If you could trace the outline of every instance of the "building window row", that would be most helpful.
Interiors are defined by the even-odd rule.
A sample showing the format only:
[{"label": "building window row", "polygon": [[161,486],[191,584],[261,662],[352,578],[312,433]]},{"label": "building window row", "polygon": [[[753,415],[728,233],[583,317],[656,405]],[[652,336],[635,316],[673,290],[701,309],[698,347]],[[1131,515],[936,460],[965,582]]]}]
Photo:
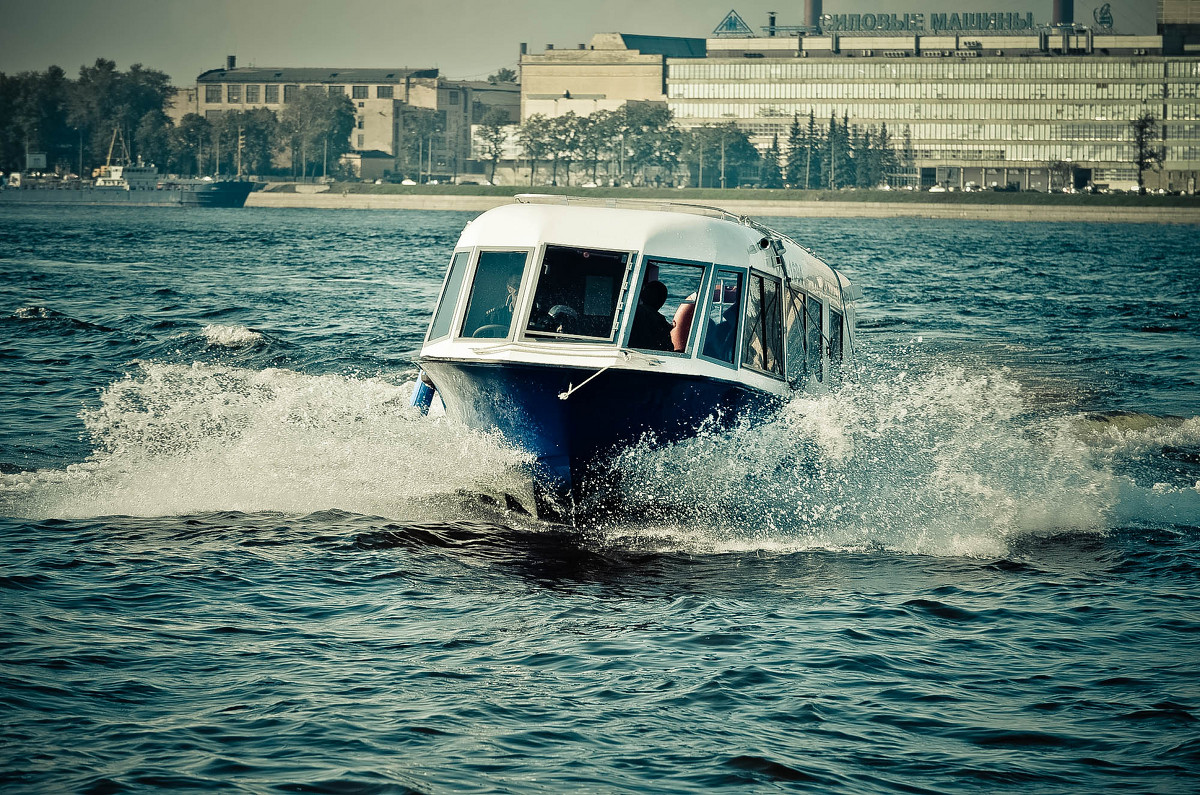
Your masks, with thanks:
[{"label": "building window row", "polygon": [[[267,104],[275,104],[279,102],[279,84],[253,84],[232,83],[228,84],[205,84],[204,98],[205,104],[256,104],[261,101]],[[388,85],[375,86],[376,98],[383,99],[394,99],[394,86]],[[324,88],[332,96],[346,95],[346,85],[308,85],[318,89]],[[351,90],[353,99],[368,99],[370,86],[352,86]],[[291,101],[300,85],[284,85],[284,102]]]},{"label": "building window row", "polygon": [[1191,84],[1079,82],[1009,83],[989,82],[929,83],[741,82],[732,81],[715,83],[676,83],[668,85],[668,99],[825,99],[842,98],[849,100],[948,99],[1055,100],[1103,99],[1162,99],[1166,93],[1172,96],[1193,97],[1200,88],[1200,83]]},{"label": "building window row", "polygon": [[[1140,103],[1019,104],[958,102],[952,103],[904,103],[886,102],[872,103],[825,101],[802,103],[785,102],[768,104],[752,101],[738,102],[669,102],[669,107],[677,119],[690,123],[694,119],[738,120],[765,117],[807,117],[811,112],[819,120],[826,120],[832,115],[840,119],[845,116],[859,123],[872,123],[921,120],[952,121],[1052,121],[1065,120],[1088,121],[1125,121],[1138,117],[1146,108]],[[1185,111],[1170,116],[1175,119],[1188,119]]]},{"label": "building window row", "polygon": [[1152,79],[1165,77],[1200,77],[1195,64],[1147,60],[1114,60],[1090,57],[1070,60],[1024,60],[1012,62],[973,61],[889,60],[884,62],[855,59],[831,61],[804,60],[782,63],[756,63],[744,61],[692,60],[668,63],[668,80],[705,80],[828,79],[859,80],[875,82],[890,80],[981,80],[990,78],[1019,80],[1080,79]]}]

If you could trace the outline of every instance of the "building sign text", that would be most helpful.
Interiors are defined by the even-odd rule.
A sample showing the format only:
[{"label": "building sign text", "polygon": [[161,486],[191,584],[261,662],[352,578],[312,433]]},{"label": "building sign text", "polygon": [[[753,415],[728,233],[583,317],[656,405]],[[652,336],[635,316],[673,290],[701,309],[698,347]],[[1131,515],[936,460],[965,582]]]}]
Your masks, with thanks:
[{"label": "building sign text", "polygon": [[966,13],[907,13],[826,14],[821,17],[822,32],[911,32],[1004,31],[1032,30],[1034,26],[1033,13],[993,12],[970,12]]}]

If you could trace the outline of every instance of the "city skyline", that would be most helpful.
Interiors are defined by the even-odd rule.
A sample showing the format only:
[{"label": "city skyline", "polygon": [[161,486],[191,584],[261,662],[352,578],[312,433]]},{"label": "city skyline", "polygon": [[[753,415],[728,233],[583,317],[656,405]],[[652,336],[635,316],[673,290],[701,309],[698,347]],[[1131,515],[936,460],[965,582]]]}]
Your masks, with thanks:
[{"label": "city skyline", "polygon": [[[587,42],[595,32],[615,32],[704,38],[734,9],[757,34],[773,10],[781,26],[803,24],[804,0],[704,0],[645,3],[615,0],[603,4],[533,0],[488,5],[467,0],[450,0],[435,7],[419,1],[355,0],[335,4],[318,0],[253,0],[210,2],[199,0],[113,0],[102,5],[66,0],[14,3],[2,12],[8,23],[0,29],[0,71],[10,74],[58,65],[71,77],[98,58],[114,59],[122,70],[136,63],[168,73],[175,85],[190,85],[202,71],[223,67],[226,55],[236,55],[238,66],[434,67],[454,79],[483,79],[498,69],[516,67],[520,43],[527,42],[532,53],[547,46],[574,47]],[[1050,21],[1052,0],[824,0],[824,13],[923,13],[987,11],[1031,13],[1039,25]],[[1075,21],[1090,24],[1095,9],[1108,4],[1118,33],[1153,33],[1157,3],[1146,0],[1075,0]]]}]

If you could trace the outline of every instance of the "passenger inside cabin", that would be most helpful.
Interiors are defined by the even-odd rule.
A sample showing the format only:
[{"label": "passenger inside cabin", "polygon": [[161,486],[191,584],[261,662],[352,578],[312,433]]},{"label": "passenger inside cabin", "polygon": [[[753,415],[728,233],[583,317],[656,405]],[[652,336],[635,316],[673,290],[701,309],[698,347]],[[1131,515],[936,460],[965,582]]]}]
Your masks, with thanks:
[{"label": "passenger inside cabin", "polygon": [[675,352],[686,352],[688,340],[695,312],[696,295],[693,293],[681,302],[675,313],[670,338]]},{"label": "passenger inside cabin", "polygon": [[675,347],[672,341],[672,326],[659,312],[667,298],[668,289],[662,282],[655,280],[645,284],[642,289],[629,338],[629,346],[635,348],[665,351],[674,351]]}]

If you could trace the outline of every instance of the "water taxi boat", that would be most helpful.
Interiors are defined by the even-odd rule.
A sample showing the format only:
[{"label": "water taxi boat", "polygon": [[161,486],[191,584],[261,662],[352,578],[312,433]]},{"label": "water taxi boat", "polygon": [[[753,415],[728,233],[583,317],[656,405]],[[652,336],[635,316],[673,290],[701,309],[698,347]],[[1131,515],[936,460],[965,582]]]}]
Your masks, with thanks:
[{"label": "water taxi boat", "polygon": [[487,211],[466,226],[455,248],[419,359],[422,371],[412,403],[426,409],[436,393],[450,418],[476,429],[496,431],[533,456],[537,514],[570,519],[609,476],[605,463],[624,446],[649,438],[665,444],[693,435],[704,425],[726,426],[745,412],[776,407],[799,389],[821,387],[852,346],[856,289],[847,279],[794,240],[752,220],[716,208],[667,202],[519,195],[516,203]]}]

